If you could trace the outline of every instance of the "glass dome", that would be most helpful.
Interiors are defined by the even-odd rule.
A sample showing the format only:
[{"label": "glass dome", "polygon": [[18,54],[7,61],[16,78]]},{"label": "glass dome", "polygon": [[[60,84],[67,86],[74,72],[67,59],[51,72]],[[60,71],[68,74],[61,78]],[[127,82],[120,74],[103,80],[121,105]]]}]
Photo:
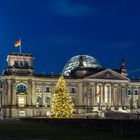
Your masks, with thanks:
[{"label": "glass dome", "polygon": [[67,65],[65,65],[63,70],[62,73],[64,76],[69,76],[69,75],[71,72],[73,70],[79,66],[79,58],[82,56],[83,60],[83,63],[84,67],[89,68],[101,68],[101,66],[97,60],[93,57],[88,55],[78,55],[73,57],[65,64]]}]

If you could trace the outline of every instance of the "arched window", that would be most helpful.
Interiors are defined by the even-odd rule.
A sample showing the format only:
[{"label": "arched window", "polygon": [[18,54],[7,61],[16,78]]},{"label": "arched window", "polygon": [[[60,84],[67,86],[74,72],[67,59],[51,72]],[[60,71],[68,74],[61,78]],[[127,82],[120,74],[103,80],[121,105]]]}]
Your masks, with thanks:
[{"label": "arched window", "polygon": [[40,96],[39,95],[36,99],[36,102],[37,106],[41,106],[42,102],[42,100]]},{"label": "arched window", "polygon": [[47,106],[50,106],[50,97],[46,97],[45,101]]},{"label": "arched window", "polygon": [[25,85],[23,84],[21,84],[17,86],[17,93],[26,93],[27,91],[27,89]]}]

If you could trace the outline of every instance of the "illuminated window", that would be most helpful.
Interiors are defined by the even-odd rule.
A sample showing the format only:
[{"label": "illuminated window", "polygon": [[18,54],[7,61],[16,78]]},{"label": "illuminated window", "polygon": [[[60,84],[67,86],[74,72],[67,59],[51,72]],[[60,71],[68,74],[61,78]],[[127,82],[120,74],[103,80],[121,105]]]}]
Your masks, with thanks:
[{"label": "illuminated window", "polygon": [[21,84],[17,86],[17,93],[26,93],[27,90],[25,85]]},{"label": "illuminated window", "polygon": [[19,116],[21,117],[25,117],[25,111],[19,111]]},{"label": "illuminated window", "polygon": [[46,116],[50,116],[50,111],[47,111],[46,114]]},{"label": "illuminated window", "polygon": [[25,105],[25,97],[18,97],[18,106],[20,107],[24,107]]}]

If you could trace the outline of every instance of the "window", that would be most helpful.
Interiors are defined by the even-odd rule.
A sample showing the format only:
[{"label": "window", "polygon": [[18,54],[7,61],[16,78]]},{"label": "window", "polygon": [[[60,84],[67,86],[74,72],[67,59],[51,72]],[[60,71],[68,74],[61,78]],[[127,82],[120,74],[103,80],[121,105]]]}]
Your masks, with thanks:
[{"label": "window", "polygon": [[28,66],[29,66],[27,61],[25,61],[25,67],[28,68]]},{"label": "window", "polygon": [[23,66],[23,62],[21,60],[20,62],[20,66],[22,67]]},{"label": "window", "polygon": [[42,100],[40,96],[39,95],[36,99],[36,102],[37,106],[41,106],[42,102]]},{"label": "window", "polygon": [[51,88],[48,86],[46,87],[45,88],[45,92],[51,92]]},{"label": "window", "polygon": [[46,100],[45,101],[47,106],[50,106],[50,97],[46,97]]},{"label": "window", "polygon": [[138,95],[138,90],[135,90],[135,91],[134,95]]},{"label": "window", "polygon": [[17,93],[26,93],[27,90],[25,85],[21,84],[17,86]]},{"label": "window", "polygon": [[74,87],[70,87],[70,93],[76,93],[76,88]]},{"label": "window", "polygon": [[128,95],[132,95],[132,93],[130,89],[128,91]]},{"label": "window", "polygon": [[18,62],[16,61],[14,61],[14,65],[16,69],[18,66]]},{"label": "window", "polygon": [[41,92],[41,87],[39,86],[38,85],[36,91],[39,92]]},{"label": "window", "polygon": [[19,111],[19,117],[25,117],[25,111]]},{"label": "window", "polygon": [[18,97],[18,106],[20,107],[24,107],[25,105],[25,97]]},{"label": "window", "polygon": [[46,116],[50,116],[50,111],[47,111],[46,114]]}]

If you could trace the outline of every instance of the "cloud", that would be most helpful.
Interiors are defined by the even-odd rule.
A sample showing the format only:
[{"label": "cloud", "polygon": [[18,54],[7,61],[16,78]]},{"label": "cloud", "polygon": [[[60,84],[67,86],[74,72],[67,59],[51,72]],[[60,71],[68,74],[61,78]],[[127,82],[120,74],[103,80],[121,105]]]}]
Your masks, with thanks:
[{"label": "cloud", "polygon": [[59,15],[64,16],[77,16],[90,15],[90,14],[92,15],[96,13],[97,12],[96,8],[93,8],[88,5],[86,5],[79,3],[72,3],[72,1],[70,0],[55,0],[57,1],[50,0],[49,3],[49,8],[51,11],[52,12]]}]

